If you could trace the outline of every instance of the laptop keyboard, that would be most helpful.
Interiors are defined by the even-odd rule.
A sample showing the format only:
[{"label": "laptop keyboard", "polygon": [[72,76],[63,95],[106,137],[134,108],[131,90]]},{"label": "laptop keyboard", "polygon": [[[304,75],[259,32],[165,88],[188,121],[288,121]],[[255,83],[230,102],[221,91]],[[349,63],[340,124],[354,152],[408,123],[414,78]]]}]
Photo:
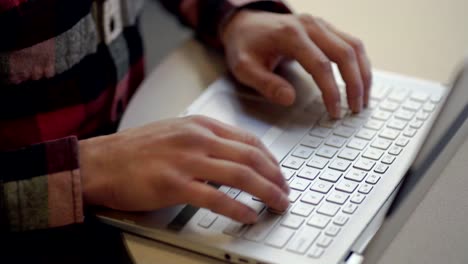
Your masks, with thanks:
[{"label": "laptop keyboard", "polygon": [[[286,212],[275,212],[268,208],[257,198],[233,188],[222,186],[220,190],[256,210],[259,214],[259,222],[250,226],[233,221],[222,231],[228,235],[314,258],[320,258],[333,242],[369,195],[391,165],[396,162],[400,154],[431,114],[441,98],[424,93],[386,86],[374,88],[369,107],[360,113],[353,115],[349,113],[343,104],[342,120],[331,120],[321,104],[314,107],[322,111],[322,117],[308,132],[281,162],[282,172],[291,189],[289,197],[291,204]],[[197,224],[208,229],[219,216],[209,211]],[[342,97],[342,103],[347,100]]]}]

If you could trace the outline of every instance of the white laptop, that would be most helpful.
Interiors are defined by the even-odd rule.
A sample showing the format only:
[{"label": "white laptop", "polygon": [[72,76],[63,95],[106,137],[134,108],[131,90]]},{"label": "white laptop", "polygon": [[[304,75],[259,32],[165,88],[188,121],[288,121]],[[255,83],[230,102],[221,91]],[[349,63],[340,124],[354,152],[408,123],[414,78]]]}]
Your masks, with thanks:
[{"label": "white laptop", "polygon": [[[436,145],[438,140],[468,101],[468,59],[457,76],[452,89],[441,84],[375,70],[370,107],[356,115],[349,114],[343,98],[343,119],[331,120],[326,112],[318,89],[310,77],[295,63],[281,67],[280,73],[293,83],[298,93],[297,100],[293,107],[288,108],[272,105],[248,89],[241,87],[227,77],[218,80],[187,108],[184,115],[199,114],[209,116],[250,131],[260,137],[280,162],[284,176],[291,187],[290,208],[282,214],[269,211],[262,202],[248,194],[226,186],[215,186],[228,195],[248,205],[259,213],[259,222],[251,226],[244,225],[205,209],[182,205],[147,213],[126,213],[109,210],[100,212],[99,216],[102,221],[130,232],[233,263],[361,263],[364,249],[380,226],[405,174],[426,141],[426,147]],[[436,123],[437,133],[429,133],[438,115],[443,110],[444,120]],[[344,93],[343,82],[336,73],[337,81]]]}]

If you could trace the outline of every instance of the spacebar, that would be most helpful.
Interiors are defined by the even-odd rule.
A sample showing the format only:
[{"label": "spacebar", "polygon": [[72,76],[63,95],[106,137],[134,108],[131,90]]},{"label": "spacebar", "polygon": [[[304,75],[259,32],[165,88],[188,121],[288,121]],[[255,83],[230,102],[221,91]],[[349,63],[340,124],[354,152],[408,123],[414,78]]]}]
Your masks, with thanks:
[{"label": "spacebar", "polygon": [[267,210],[265,210],[259,217],[258,222],[252,226],[250,228],[244,235],[244,238],[251,241],[259,242],[263,241],[273,228],[280,218],[281,217],[280,215],[271,213]]}]

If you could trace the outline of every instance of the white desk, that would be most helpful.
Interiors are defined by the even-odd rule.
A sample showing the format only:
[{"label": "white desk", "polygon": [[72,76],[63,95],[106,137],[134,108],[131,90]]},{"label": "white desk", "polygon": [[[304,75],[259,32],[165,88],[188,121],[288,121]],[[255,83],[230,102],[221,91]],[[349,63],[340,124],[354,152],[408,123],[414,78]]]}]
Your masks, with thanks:
[{"label": "white desk", "polygon": [[[374,1],[370,0],[352,1],[329,0],[325,2],[316,0],[289,1],[294,10],[321,16],[340,28],[361,38],[365,43],[374,67],[443,82],[449,80],[453,68],[468,50],[468,33],[465,28],[468,23],[466,12],[468,8],[468,1],[464,0],[439,1],[435,0],[414,0]],[[176,116],[187,106],[213,81],[225,71],[221,56],[207,50],[191,39],[164,60],[162,64],[151,73],[132,101],[124,117],[121,128],[132,127],[153,121]],[[221,262],[153,241],[130,235],[124,234],[127,245],[137,263],[221,263]],[[400,257],[398,263],[415,263],[418,259],[422,263],[427,263],[428,258],[416,258],[410,249],[419,254],[425,251],[417,245],[431,246],[426,244],[418,244],[413,240],[410,248],[404,246],[412,240],[404,235],[395,237],[397,244],[393,243],[381,261],[389,264],[394,257]],[[443,192],[452,189],[468,194],[468,177],[442,177],[431,191],[434,195],[426,195],[431,199],[443,199]],[[430,212],[430,201],[426,198],[421,204],[421,215],[410,219],[404,228],[417,227],[417,220]],[[463,228],[463,212],[468,213],[468,206],[464,206],[465,210],[458,211],[457,218],[441,220]],[[453,254],[468,254],[460,249],[460,243],[441,251]],[[427,235],[419,239],[440,238],[440,233],[420,231]],[[464,237],[457,236],[456,241],[461,242],[468,237],[465,230]],[[455,169],[463,165],[463,161],[455,160]],[[468,143],[460,151],[468,155]],[[452,241],[450,237],[446,237],[440,241]],[[425,224],[436,224],[435,219]],[[457,235],[454,231],[448,235]]]}]

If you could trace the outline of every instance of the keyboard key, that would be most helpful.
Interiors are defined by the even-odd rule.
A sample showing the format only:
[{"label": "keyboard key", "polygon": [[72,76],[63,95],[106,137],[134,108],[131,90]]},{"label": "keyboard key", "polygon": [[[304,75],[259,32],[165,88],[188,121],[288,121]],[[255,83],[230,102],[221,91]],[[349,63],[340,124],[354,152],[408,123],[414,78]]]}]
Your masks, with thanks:
[{"label": "keyboard key", "polygon": [[390,146],[392,143],[392,141],[386,139],[380,138],[378,138],[372,142],[371,146],[382,150],[387,150]]},{"label": "keyboard key", "polygon": [[238,196],[241,191],[240,190],[235,188],[232,188],[226,193],[230,198],[234,199]]},{"label": "keyboard key", "polygon": [[237,196],[236,200],[246,205],[256,212],[258,215],[265,207],[265,206],[262,202],[252,199],[252,195],[249,194],[245,192],[242,192]]},{"label": "keyboard key", "polygon": [[316,153],[317,157],[318,156],[324,157],[330,159],[334,157],[338,150],[335,148],[330,147],[326,146],[322,146]]},{"label": "keyboard key", "polygon": [[347,180],[343,180],[339,182],[335,188],[336,189],[340,191],[342,191],[348,193],[353,193],[356,188],[357,188],[358,184],[358,183],[351,181]]},{"label": "keyboard key", "polygon": [[431,112],[435,110],[436,105],[431,103],[426,103],[423,107],[423,111],[426,112]]},{"label": "keyboard key", "polygon": [[282,166],[288,168],[296,170],[300,168],[303,165],[304,161],[305,160],[295,157],[294,157],[288,156],[284,162],[283,162]]},{"label": "keyboard key", "polygon": [[402,102],[403,101],[407,98],[409,93],[408,90],[404,89],[397,89],[399,90],[395,90],[389,94],[388,99],[391,100],[398,102]]},{"label": "keyboard key", "polygon": [[409,124],[411,128],[417,129],[421,128],[424,123],[423,121],[419,120],[412,120]]},{"label": "keyboard key", "polygon": [[413,128],[407,128],[403,133],[403,135],[408,137],[412,137],[416,134],[417,130]]},{"label": "keyboard key", "polygon": [[329,191],[333,186],[333,184],[329,182],[320,180],[319,181],[315,181],[310,189],[313,191],[315,191],[326,194],[326,193],[330,192]]},{"label": "keyboard key", "polygon": [[329,225],[325,231],[325,234],[329,236],[333,237],[337,236],[341,229],[340,227],[334,225],[330,225],[330,227]]},{"label": "keyboard key", "polygon": [[294,190],[290,190],[290,192],[288,196],[290,202],[292,203],[296,202],[299,197],[300,197],[301,193],[301,192]]},{"label": "keyboard key", "polygon": [[427,120],[430,114],[426,112],[418,112],[416,115],[416,119],[424,121]]},{"label": "keyboard key", "polygon": [[310,131],[310,135],[315,136],[322,138],[326,138],[330,134],[332,130],[328,128],[322,127],[315,127]]},{"label": "keyboard key", "polygon": [[313,156],[311,160],[307,163],[307,166],[313,167],[318,169],[322,169],[328,164],[329,160],[321,157],[315,156]]},{"label": "keyboard key", "polygon": [[314,205],[318,205],[322,200],[324,196],[323,194],[313,191],[309,191],[304,194],[301,199],[302,202]]},{"label": "keyboard key", "polygon": [[289,169],[283,167],[282,169],[281,167],[281,171],[283,176],[286,181],[288,181],[294,176],[295,172],[295,170]]},{"label": "keyboard key", "polygon": [[397,146],[393,146],[389,149],[388,153],[392,155],[396,156],[400,154],[402,150],[402,147]]},{"label": "keyboard key", "polygon": [[313,168],[309,167],[305,166],[307,167],[302,168],[297,175],[299,177],[310,180],[313,180],[319,175],[320,171],[320,170]]},{"label": "keyboard key", "polygon": [[437,94],[433,94],[435,95],[431,95],[430,101],[433,103],[437,103],[440,102],[441,98],[442,100],[442,96]]},{"label": "keyboard key", "polygon": [[387,111],[382,110],[378,110],[373,113],[372,118],[375,119],[383,121],[386,121],[391,117],[392,113]]},{"label": "keyboard key", "polygon": [[326,145],[338,148],[340,148],[345,144],[347,140],[345,138],[337,136],[332,135],[327,139],[325,143]]},{"label": "keyboard key", "polygon": [[291,189],[296,189],[294,190],[302,191],[306,190],[310,184],[310,181],[305,179],[299,178],[295,178],[289,185]]},{"label": "keyboard key", "polygon": [[392,89],[388,86],[382,86],[378,85],[380,86],[374,86],[372,90],[371,91],[371,97],[372,99],[380,101],[383,100]]},{"label": "keyboard key", "polygon": [[380,108],[384,110],[392,112],[396,111],[399,107],[399,104],[393,101],[387,100],[385,101],[384,101],[380,104]]},{"label": "keyboard key", "polygon": [[306,146],[312,148],[317,148],[321,144],[323,140],[320,138],[308,135],[306,135],[302,140],[300,144],[304,146]]},{"label": "keyboard key", "polygon": [[350,201],[353,203],[357,204],[361,204],[365,198],[365,195],[358,192],[354,194],[353,195]]},{"label": "keyboard key", "polygon": [[387,123],[387,127],[399,130],[403,130],[406,127],[407,123],[406,121],[394,118]]},{"label": "keyboard key", "polygon": [[381,177],[379,175],[375,174],[370,174],[368,178],[366,179],[366,183],[373,184],[373,185],[375,184],[379,181]]},{"label": "keyboard key", "polygon": [[352,180],[357,182],[361,182],[367,175],[367,172],[360,170],[352,168],[353,169],[349,170],[345,177],[347,179]]},{"label": "keyboard key", "polygon": [[348,203],[343,207],[342,211],[345,213],[349,214],[353,214],[356,210],[358,207],[358,205],[353,203]]},{"label": "keyboard key", "polygon": [[307,159],[311,156],[314,151],[313,149],[308,147],[302,146],[298,146],[294,151],[292,154],[292,156],[298,157],[300,158]]},{"label": "keyboard key", "polygon": [[345,171],[348,169],[351,164],[351,162],[343,159],[336,159],[332,161],[332,162],[329,166],[329,168],[344,172]]},{"label": "keyboard key", "polygon": [[320,127],[329,128],[331,129],[334,128],[339,125],[341,121],[340,120],[331,118],[329,114],[325,114],[319,122]]},{"label": "keyboard key", "polygon": [[336,135],[347,138],[351,137],[355,132],[355,129],[350,127],[342,126],[338,126],[333,132],[334,135]]},{"label": "keyboard key", "polygon": [[384,122],[372,119],[371,119],[363,126],[366,128],[374,130],[379,130],[383,127],[384,123]]},{"label": "keyboard key", "polygon": [[322,236],[318,238],[317,243],[318,246],[320,247],[324,247],[324,248],[328,247],[331,243],[333,239],[331,237],[324,235],[322,235]]},{"label": "keyboard key", "polygon": [[347,222],[349,219],[349,217],[345,215],[340,213],[340,214],[337,215],[334,220],[333,223],[339,226],[344,226]]},{"label": "keyboard key", "polygon": [[361,112],[353,114],[353,116],[364,119],[368,119],[369,117],[373,112],[372,110],[368,108],[365,108],[361,110]]},{"label": "keyboard key", "polygon": [[417,92],[413,92],[410,97],[412,100],[420,102],[426,102],[429,98],[429,94],[424,92],[418,91]]},{"label": "keyboard key", "polygon": [[372,190],[373,186],[369,184],[365,183],[366,184],[361,185],[358,191],[359,192],[365,194],[367,194]]},{"label": "keyboard key", "polygon": [[270,234],[266,239],[266,245],[271,246],[277,248],[283,248],[286,244],[291,238],[294,234],[295,233],[293,230],[283,227],[276,227]]},{"label": "keyboard key", "polygon": [[328,196],[326,200],[330,202],[335,203],[341,205],[342,205],[346,202],[349,197],[349,195],[345,193],[339,191],[333,190]]},{"label": "keyboard key", "polygon": [[198,225],[204,228],[208,228],[215,222],[218,217],[217,215],[211,212],[208,212],[198,223]]},{"label": "keyboard key", "polygon": [[321,174],[319,178],[323,180],[329,181],[334,183],[337,182],[342,175],[342,173],[338,171],[329,169],[327,170],[326,170]]},{"label": "keyboard key", "polygon": [[353,161],[357,158],[360,153],[361,152],[348,148],[344,148],[337,157],[345,159],[352,161]]},{"label": "keyboard key", "polygon": [[282,217],[278,215],[270,212],[266,209],[259,217],[258,222],[254,225],[251,226],[245,233],[243,237],[248,240],[256,242],[260,242],[263,241],[273,228],[279,220]]},{"label": "keyboard key", "polygon": [[348,127],[355,128],[359,128],[362,124],[366,122],[366,121],[367,120],[356,117],[352,116],[354,117],[350,117],[343,120],[343,125]]},{"label": "keyboard key", "polygon": [[379,135],[380,137],[392,140],[394,140],[399,136],[400,132],[397,130],[389,128],[386,128],[382,130]]},{"label": "keyboard key", "polygon": [[381,163],[382,164],[379,164],[375,167],[374,172],[381,174],[385,173],[387,170],[389,166]]},{"label": "keyboard key", "polygon": [[372,130],[364,128],[362,128],[356,135],[357,138],[365,139],[366,140],[370,140],[375,136],[376,132]]},{"label": "keyboard key", "polygon": [[320,247],[316,246],[313,246],[311,249],[309,254],[308,255],[309,257],[317,259],[321,257],[321,256],[324,252],[324,249]]},{"label": "keyboard key", "polygon": [[309,220],[307,223],[309,225],[318,228],[323,229],[327,226],[330,221],[330,218],[324,215],[316,214],[314,214]]},{"label": "keyboard key", "polygon": [[298,229],[302,224],[304,222],[304,218],[301,217],[296,215],[290,214],[289,214],[284,217],[281,223],[281,225],[292,229]]},{"label": "keyboard key", "polygon": [[364,140],[356,138],[353,138],[348,144],[347,146],[354,149],[361,150],[362,150],[367,146],[368,142]]},{"label": "keyboard key", "polygon": [[395,145],[402,147],[405,147],[409,142],[409,138],[403,137],[398,138],[395,142]]},{"label": "keyboard key", "polygon": [[305,254],[315,240],[316,240],[320,233],[320,230],[316,228],[307,226],[303,228],[302,228],[300,232],[298,232],[291,242],[288,245],[287,250],[298,254]]},{"label": "keyboard key", "polygon": [[315,207],[313,205],[302,202],[298,202],[293,208],[291,212],[293,214],[300,215],[298,216],[308,217]]},{"label": "keyboard key", "polygon": [[411,100],[407,100],[402,106],[404,109],[412,111],[418,111],[422,106],[422,104],[418,102]]},{"label": "keyboard key", "polygon": [[226,234],[235,237],[240,237],[245,230],[250,226],[236,221],[231,221],[222,232]]},{"label": "keyboard key", "polygon": [[374,160],[379,160],[382,156],[384,153],[384,151],[374,148],[370,147],[372,148],[369,148],[364,152],[362,156],[366,158],[368,158]]},{"label": "keyboard key", "polygon": [[399,119],[401,119],[407,121],[411,120],[414,116],[414,112],[402,109],[399,110],[395,112],[395,117]]},{"label": "keyboard key", "polygon": [[391,155],[390,155],[387,154],[383,157],[381,162],[388,165],[392,164],[395,159],[395,157]]},{"label": "keyboard key", "polygon": [[376,162],[372,160],[364,158],[360,158],[354,165],[353,167],[359,169],[366,171],[370,171],[374,166]]}]

